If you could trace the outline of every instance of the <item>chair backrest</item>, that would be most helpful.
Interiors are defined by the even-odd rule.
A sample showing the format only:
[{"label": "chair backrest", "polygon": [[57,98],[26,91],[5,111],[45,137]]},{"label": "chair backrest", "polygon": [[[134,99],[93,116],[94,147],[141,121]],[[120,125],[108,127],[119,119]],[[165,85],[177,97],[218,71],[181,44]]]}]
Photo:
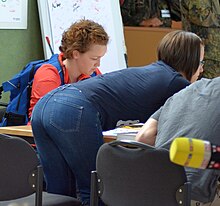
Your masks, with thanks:
[{"label": "chair backrest", "polygon": [[6,135],[0,134],[0,177],[0,186],[1,190],[0,195],[0,201],[3,201],[15,199],[27,196],[37,192],[42,189],[42,185],[38,183],[42,181],[42,176],[40,176],[40,170],[42,170],[41,166],[39,165],[39,161],[36,154],[35,150],[24,140],[17,137],[10,137]]},{"label": "chair backrest", "polygon": [[80,206],[81,202],[75,198],[62,195],[52,194],[43,191],[43,171],[42,167],[39,162],[36,152],[29,143],[22,139],[18,137],[14,137],[0,134],[0,202],[0,206],[10,206],[14,205],[19,206],[43,206],[41,205],[50,206],[54,205],[59,206]]},{"label": "chair backrest", "polygon": [[98,195],[107,206],[131,206],[135,205],[142,206],[152,206],[165,205],[170,206],[185,205],[190,205],[190,185],[187,180],[184,167],[172,163],[169,159],[169,152],[165,149],[158,149],[142,143],[131,141],[122,140],[120,141],[115,141],[111,143],[106,143],[100,147],[97,155],[96,164],[96,172],[92,172],[91,189],[91,206],[97,205],[97,197]]}]

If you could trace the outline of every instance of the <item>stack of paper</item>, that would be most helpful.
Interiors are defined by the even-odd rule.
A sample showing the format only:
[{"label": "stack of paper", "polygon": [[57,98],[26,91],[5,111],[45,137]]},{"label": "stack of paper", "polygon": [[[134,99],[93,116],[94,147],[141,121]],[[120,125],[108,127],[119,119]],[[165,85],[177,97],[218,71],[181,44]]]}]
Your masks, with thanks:
[{"label": "stack of paper", "polygon": [[127,126],[117,128],[112,130],[104,131],[103,134],[105,136],[112,136],[116,137],[117,140],[126,139],[130,140],[134,140],[135,137],[138,132],[143,125],[142,123],[137,123],[139,124],[135,124]]}]

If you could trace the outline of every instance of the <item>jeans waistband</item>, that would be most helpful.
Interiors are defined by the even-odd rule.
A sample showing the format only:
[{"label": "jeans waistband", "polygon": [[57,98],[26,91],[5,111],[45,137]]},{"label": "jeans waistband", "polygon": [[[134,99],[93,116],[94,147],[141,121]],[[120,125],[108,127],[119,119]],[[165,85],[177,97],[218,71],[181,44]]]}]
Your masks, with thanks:
[{"label": "jeans waistband", "polygon": [[52,95],[51,96],[55,94],[55,93],[59,93],[61,91],[66,90],[70,90],[71,92],[75,90],[76,91],[81,92],[81,90],[80,90],[71,84],[67,84],[60,86],[57,88],[49,92],[48,94]]}]

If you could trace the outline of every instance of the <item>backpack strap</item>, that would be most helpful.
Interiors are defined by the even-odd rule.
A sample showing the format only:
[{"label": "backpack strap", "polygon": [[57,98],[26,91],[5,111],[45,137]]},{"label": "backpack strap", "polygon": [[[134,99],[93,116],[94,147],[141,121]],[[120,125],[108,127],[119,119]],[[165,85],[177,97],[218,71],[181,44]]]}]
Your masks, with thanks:
[{"label": "backpack strap", "polygon": [[[32,83],[33,78],[34,80],[34,76],[35,74],[37,69],[42,65],[44,64],[42,63],[45,63],[49,60],[41,60],[43,61],[39,61],[37,62],[32,64],[32,66],[31,70],[29,74],[29,79],[28,84]],[[38,64],[38,68],[36,68],[37,66]]]},{"label": "backpack strap", "polygon": [[59,61],[59,56],[58,54],[54,54],[54,56],[53,54],[49,60],[48,60],[47,64],[51,64],[55,67],[56,67],[60,76],[61,81],[61,85],[64,85],[65,84],[64,79],[64,74],[63,69]]},{"label": "backpack strap", "polygon": [[50,64],[57,68],[58,72],[60,76],[61,81],[61,85],[65,84],[64,83],[64,75],[62,67],[59,61],[59,55],[57,54],[53,54],[55,55],[52,55],[50,59],[44,60],[41,61],[36,63],[35,65],[34,63],[30,72],[29,78],[29,82],[30,84],[32,79],[33,80],[37,69],[44,64]]}]

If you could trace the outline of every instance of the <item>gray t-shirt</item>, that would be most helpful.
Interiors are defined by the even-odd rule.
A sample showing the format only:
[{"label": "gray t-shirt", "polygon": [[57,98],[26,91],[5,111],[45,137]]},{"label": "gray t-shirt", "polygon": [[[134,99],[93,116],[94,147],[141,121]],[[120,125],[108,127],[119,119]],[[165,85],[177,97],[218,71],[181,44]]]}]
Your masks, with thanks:
[{"label": "gray t-shirt", "polygon": [[[175,137],[186,137],[207,140],[214,144],[220,145],[220,77],[213,79],[202,79],[192,84],[183,90],[175,94],[167,100],[163,107],[162,107],[150,117],[158,120],[158,132],[155,145],[157,147],[163,147],[169,149],[172,141]],[[192,199],[205,203],[213,201],[215,194],[217,181],[220,174],[220,170],[213,170],[209,169],[203,170],[199,169],[185,168],[187,173],[188,180],[192,183]]]}]

